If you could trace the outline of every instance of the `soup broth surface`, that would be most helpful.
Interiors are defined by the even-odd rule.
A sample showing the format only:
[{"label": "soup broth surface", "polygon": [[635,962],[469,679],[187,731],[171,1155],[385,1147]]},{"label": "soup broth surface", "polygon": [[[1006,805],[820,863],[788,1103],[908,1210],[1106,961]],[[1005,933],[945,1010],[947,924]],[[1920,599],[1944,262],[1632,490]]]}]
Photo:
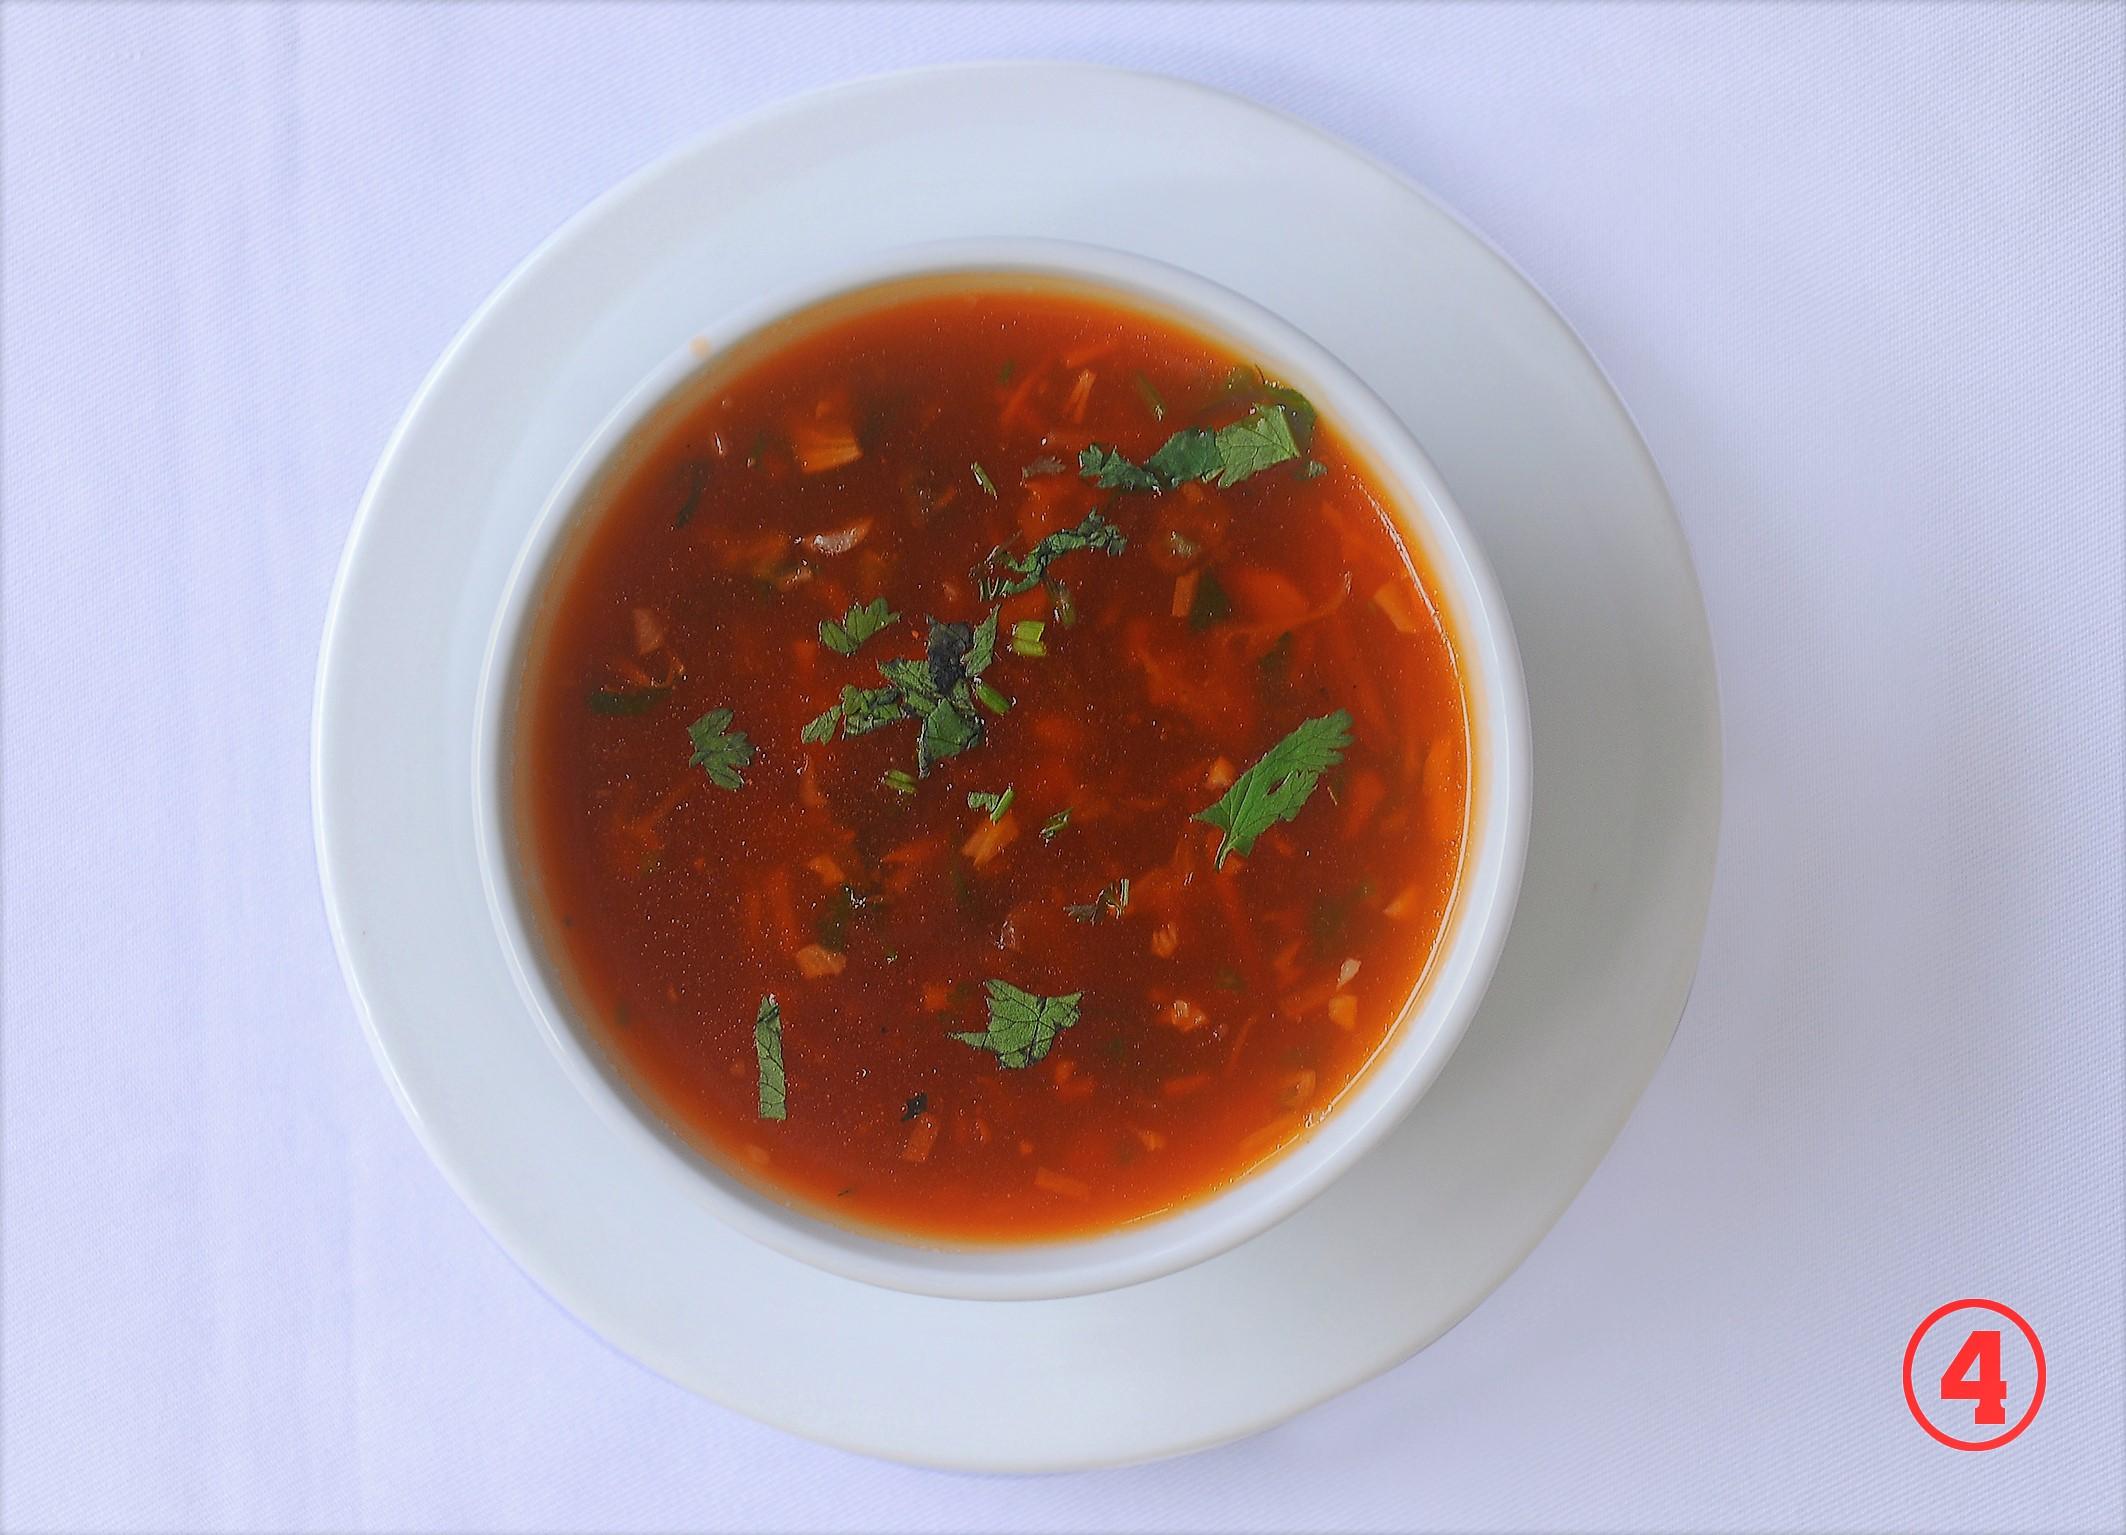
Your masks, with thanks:
[{"label": "soup broth surface", "polygon": [[550,961],[618,1072],[690,1143],[760,1189],[827,1218],[917,1240],[978,1243],[1087,1236],[1203,1199],[1276,1156],[1330,1111],[1379,1051],[1423,977],[1450,909],[1463,849],[1470,770],[1465,697],[1447,627],[1368,470],[1304,400],[1201,334],[1082,290],[996,282],[901,286],[710,363],[610,472],[549,577],[524,669],[511,760],[521,864]]}]

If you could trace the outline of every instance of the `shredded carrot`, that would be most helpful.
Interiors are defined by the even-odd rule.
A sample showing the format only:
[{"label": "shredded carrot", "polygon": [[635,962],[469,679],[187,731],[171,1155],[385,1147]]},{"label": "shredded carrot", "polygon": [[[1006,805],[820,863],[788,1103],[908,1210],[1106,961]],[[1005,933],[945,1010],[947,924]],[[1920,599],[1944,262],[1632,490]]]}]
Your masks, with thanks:
[{"label": "shredded carrot", "polygon": [[1161,1086],[1161,1096],[1168,1098],[1182,1098],[1199,1091],[1211,1081],[1209,1073],[1196,1073],[1166,1080]]},{"label": "shredded carrot", "polygon": [[1304,945],[1302,940],[1295,940],[1289,944],[1273,958],[1272,966],[1280,985],[1288,986],[1298,979],[1300,971],[1296,960]]},{"label": "shredded carrot", "polygon": [[798,790],[801,803],[809,809],[822,810],[826,808],[827,802],[817,783],[817,773],[807,761],[800,761],[798,767]]},{"label": "shredded carrot", "polygon": [[1297,1108],[1309,1100],[1314,1093],[1318,1080],[1316,1072],[1311,1069],[1302,1069],[1294,1075],[1280,1095],[1280,1102],[1286,1107]]},{"label": "shredded carrot", "polygon": [[1254,1023],[1254,1016],[1244,1018],[1235,1038],[1224,1068],[1225,1073],[1230,1074],[1236,1065],[1242,1050],[1246,1043]]},{"label": "shredded carrot", "polygon": [[1349,1031],[1355,1028],[1358,1008],[1357,997],[1347,992],[1340,992],[1329,1000],[1327,1011],[1331,1022],[1341,1029]]},{"label": "shredded carrot", "polygon": [[1089,398],[1095,381],[1095,373],[1088,368],[1079,372],[1071,392],[1065,401],[1064,414],[1073,423],[1083,422]]},{"label": "shredded carrot", "polygon": [[913,1163],[926,1162],[942,1128],[938,1116],[924,1112],[915,1119],[907,1136],[900,1154],[901,1160]]},{"label": "shredded carrot", "polygon": [[1167,923],[1162,925],[1153,932],[1150,943],[1151,951],[1160,958],[1171,958],[1178,949],[1179,937],[1178,928],[1172,923]]},{"label": "shredded carrot", "polygon": [[830,888],[838,886],[846,882],[845,875],[838,863],[830,855],[822,854],[815,857],[808,862],[807,867],[818,875],[824,885]]},{"label": "shredded carrot", "polygon": [[963,844],[961,851],[977,869],[982,868],[990,862],[1018,836],[1017,815],[1008,811],[1001,821],[990,821],[986,814]]},{"label": "shredded carrot", "polygon": [[847,962],[846,955],[829,950],[822,945],[816,943],[806,945],[797,950],[794,957],[801,973],[808,979],[817,979],[839,974],[845,969]]},{"label": "shredded carrot", "polygon": [[1344,807],[1344,837],[1357,837],[1386,797],[1387,786],[1383,776],[1370,769],[1362,769],[1351,777]]},{"label": "shredded carrot", "polygon": [[1164,1148],[1167,1143],[1167,1137],[1158,1131],[1138,1128],[1133,1130],[1134,1135],[1147,1151],[1157,1151]]},{"label": "shredded carrot", "polygon": [[1414,883],[1407,886],[1383,908],[1383,915],[1397,921],[1405,920],[1421,908],[1422,898],[1418,886]]},{"label": "shredded carrot", "polygon": [[1044,377],[1049,364],[1044,360],[1041,364],[1027,370],[1005,400],[1000,417],[1000,425],[1007,428],[1013,425],[1029,398],[1036,383]]},{"label": "shredded carrot", "polygon": [[1080,344],[1064,352],[1059,360],[1066,368],[1081,368],[1091,362],[1099,360],[1113,351],[1118,343],[1110,337]]},{"label": "shredded carrot", "polygon": [[1192,610],[1201,574],[1200,569],[1191,569],[1176,579],[1171,605],[1171,617],[1186,618]]},{"label": "shredded carrot", "polygon": [[1033,1179],[1034,1185],[1046,1191],[1067,1197],[1082,1200],[1088,1198],[1090,1193],[1089,1186],[1079,1179],[1041,1167],[1037,1167]]},{"label": "shredded carrot", "polygon": [[748,1161],[757,1166],[765,1167],[771,1162],[772,1156],[768,1149],[756,1143],[748,1143],[743,1150]]}]

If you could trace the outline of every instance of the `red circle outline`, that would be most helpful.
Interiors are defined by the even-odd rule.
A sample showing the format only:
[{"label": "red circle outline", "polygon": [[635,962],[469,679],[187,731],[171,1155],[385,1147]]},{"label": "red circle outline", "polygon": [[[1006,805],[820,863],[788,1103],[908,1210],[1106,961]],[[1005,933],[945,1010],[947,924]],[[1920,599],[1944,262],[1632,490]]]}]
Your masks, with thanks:
[{"label": "red circle outline", "polygon": [[[1952,1449],[1977,1452],[1996,1448],[2016,1438],[2030,1425],[2043,1401],[2047,1379],[2045,1355],[2034,1330],[2017,1312],[1999,1302],[1977,1297],[1955,1300],[1936,1309],[1919,1324],[1905,1350],[1902,1373],[1905,1399],[1914,1418],[1931,1437]],[[1921,1409],[1912,1380],[1912,1368],[1920,1342],[1931,1327],[1946,1316],[1963,1309],[1979,1309],[1996,1313],[2014,1323],[2030,1345],[2036,1364],[2036,1382],[2032,1400],[2020,1419],[2002,1434],[1983,1441],[1966,1441],[1949,1436],[1933,1424]]]}]

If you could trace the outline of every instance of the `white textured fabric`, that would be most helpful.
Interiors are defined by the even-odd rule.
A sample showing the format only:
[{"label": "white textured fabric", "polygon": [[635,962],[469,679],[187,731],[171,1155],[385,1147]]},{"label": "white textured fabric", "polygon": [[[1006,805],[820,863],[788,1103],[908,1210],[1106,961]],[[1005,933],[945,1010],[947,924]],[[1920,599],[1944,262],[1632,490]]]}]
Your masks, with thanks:
[{"label": "white textured fabric", "polygon": [[[9,7],[4,14],[4,756],[4,1140],[0,1140],[0,1521],[9,1529],[2121,1528],[2121,1222],[2122,42],[2119,7],[902,7],[839,8]],[[809,1446],[694,1399],[607,1349],[517,1273],[425,1160],[369,1058],[335,968],[313,872],[305,759],[314,661],[328,587],[355,502],[394,418],[455,328],[525,252],[600,189],[683,138],[801,87],[919,62],[1009,53],[1084,57],[1200,77],[1312,118],[1433,186],[1547,290],[1609,368],[1666,471],[1703,574],[1722,677],[1728,776],[1722,857],[1703,969],[1675,1048],[1604,1168],[1527,1265],[1452,1335],[1388,1376],[1249,1444],[1129,1472],[1024,1480],[923,1474]],[[1938,1302],[1993,1295],[2032,1319],[2051,1359],[2047,1405],[2020,1442],[1987,1456],[1943,1450],[1908,1420],[1897,1380],[1907,1333]]]}]

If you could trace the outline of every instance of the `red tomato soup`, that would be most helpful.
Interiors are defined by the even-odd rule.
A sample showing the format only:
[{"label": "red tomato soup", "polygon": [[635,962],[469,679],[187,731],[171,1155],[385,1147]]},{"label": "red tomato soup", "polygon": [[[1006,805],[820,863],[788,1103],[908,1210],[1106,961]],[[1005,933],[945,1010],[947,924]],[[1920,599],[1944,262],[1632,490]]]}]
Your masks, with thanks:
[{"label": "red tomato soup", "polygon": [[846,1224],[921,1242],[994,1243],[1090,1235],[1175,1209],[1228,1187],[1322,1121],[1385,1044],[1433,956],[1459,876],[1471,772],[1464,686],[1426,574],[1394,530],[1384,487],[1306,400],[1208,338],[1078,287],[970,277],[890,286],[795,321],[710,366],[629,445],[558,557],[532,630],[511,747],[521,863],[551,964],[620,1075],[702,1153],[779,1199]]}]

